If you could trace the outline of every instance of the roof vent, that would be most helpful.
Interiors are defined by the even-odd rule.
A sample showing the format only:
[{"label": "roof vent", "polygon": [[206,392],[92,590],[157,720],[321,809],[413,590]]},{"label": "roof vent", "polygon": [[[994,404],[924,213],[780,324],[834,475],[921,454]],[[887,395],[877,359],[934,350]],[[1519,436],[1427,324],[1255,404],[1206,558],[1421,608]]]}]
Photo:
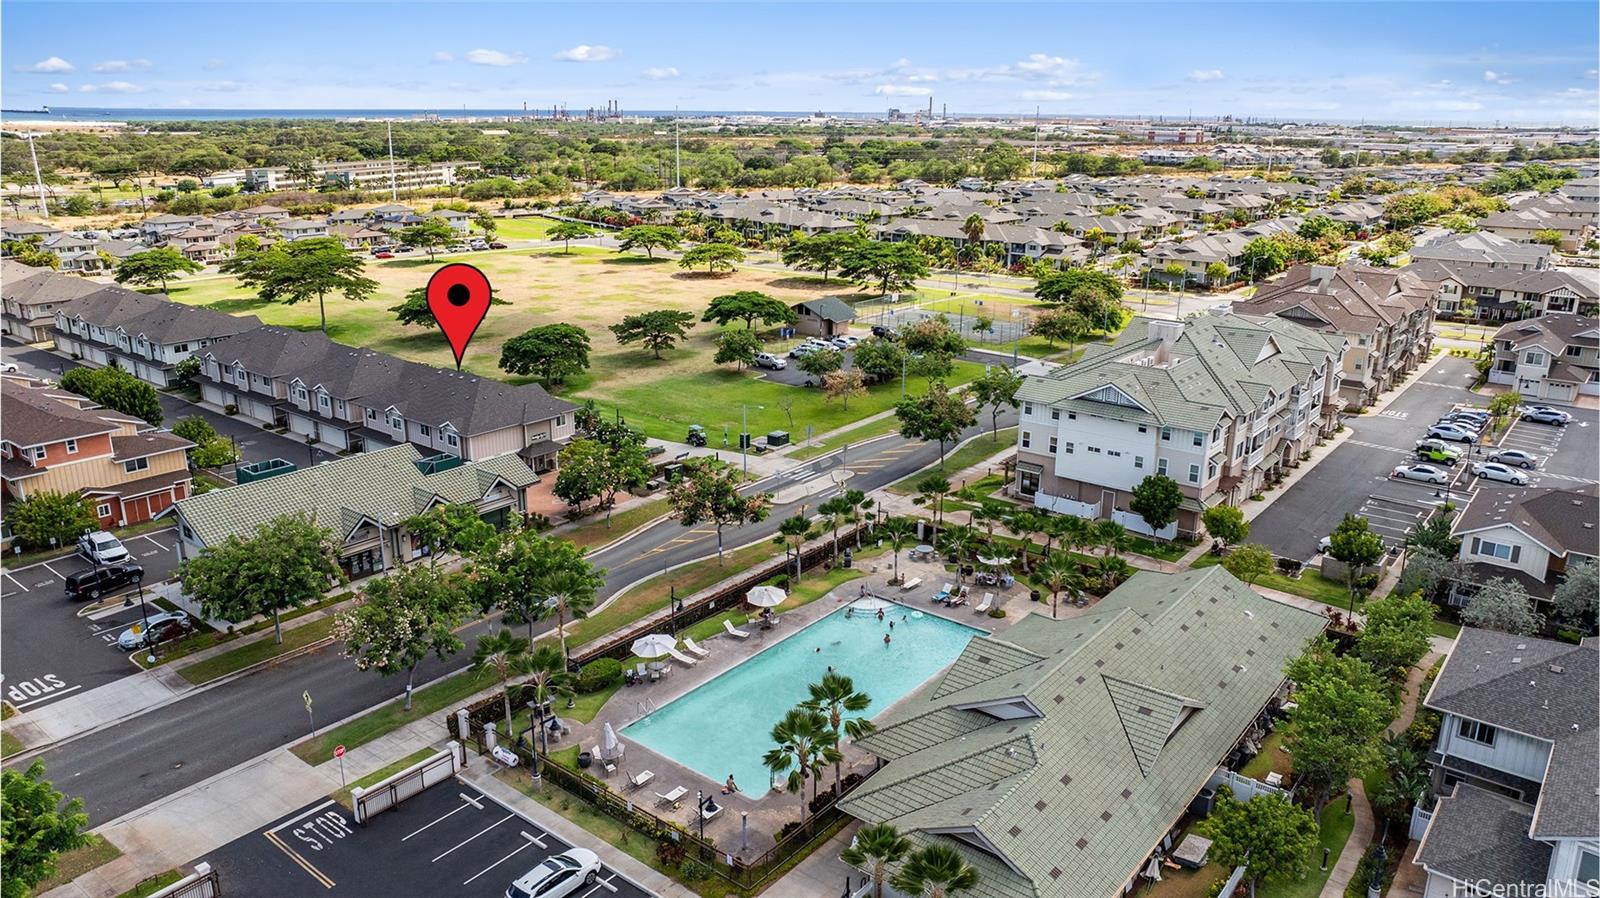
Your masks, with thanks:
[{"label": "roof vent", "polygon": [[1512,658],[1512,664],[1520,664],[1523,659],[1519,656]]},{"label": "roof vent", "polygon": [[1551,673],[1558,674],[1564,673],[1564,666],[1557,664],[1551,664],[1547,667]]},{"label": "roof vent", "polygon": [[1244,611],[1245,616],[1250,619],[1253,619],[1254,615],[1252,610],[1246,608]]},{"label": "roof vent", "polygon": [[1014,759],[1018,757],[1018,750],[1014,747],[1008,747],[1005,751],[1007,756]]}]

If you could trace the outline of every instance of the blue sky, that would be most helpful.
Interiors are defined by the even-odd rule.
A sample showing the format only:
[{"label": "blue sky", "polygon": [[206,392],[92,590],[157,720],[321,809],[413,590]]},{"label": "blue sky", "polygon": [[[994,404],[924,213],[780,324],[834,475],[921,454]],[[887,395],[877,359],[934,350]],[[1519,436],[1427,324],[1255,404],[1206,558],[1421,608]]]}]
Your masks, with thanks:
[{"label": "blue sky", "polygon": [[538,108],[561,102],[576,110],[617,98],[625,109],[806,110],[867,111],[946,104],[952,113],[1044,111],[1048,114],[1198,114],[1383,121],[1596,123],[1600,14],[1595,3],[1102,3],[1074,5],[968,3],[724,4],[252,3],[90,3],[6,1],[0,11],[5,106],[301,108]]}]

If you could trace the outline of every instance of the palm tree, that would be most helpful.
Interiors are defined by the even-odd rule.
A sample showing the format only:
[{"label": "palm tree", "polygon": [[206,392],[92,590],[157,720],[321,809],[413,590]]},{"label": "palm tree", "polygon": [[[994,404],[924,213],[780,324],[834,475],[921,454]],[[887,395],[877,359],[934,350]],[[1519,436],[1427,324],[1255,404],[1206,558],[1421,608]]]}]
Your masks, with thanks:
[{"label": "palm tree", "polygon": [[976,540],[972,530],[968,528],[952,529],[947,533],[945,539],[944,549],[955,557],[958,570],[958,586],[963,582],[963,577],[961,565],[963,560],[975,550]]},{"label": "palm tree", "polygon": [[884,823],[864,827],[858,830],[853,844],[845,849],[839,857],[842,861],[855,867],[866,870],[871,877],[874,885],[874,898],[882,898],[883,887],[889,876],[888,866],[898,862],[911,852],[912,843],[890,824]]},{"label": "palm tree", "polygon": [[891,518],[881,527],[880,532],[889,539],[893,552],[893,575],[896,582],[900,581],[898,570],[898,558],[900,553],[915,537],[915,526],[909,519],[901,518]]},{"label": "palm tree", "polygon": [[1025,563],[1032,541],[1033,535],[1045,529],[1046,525],[1045,511],[1028,508],[1024,508],[1013,513],[1006,519],[1005,523],[1008,528],[1023,540],[1022,553]]},{"label": "palm tree", "polygon": [[819,505],[818,512],[827,517],[833,531],[833,559],[836,566],[839,555],[839,528],[852,512],[853,505],[846,496],[840,495],[831,498]]},{"label": "palm tree", "polygon": [[1073,552],[1080,550],[1092,544],[1093,540],[1092,533],[1094,525],[1090,520],[1072,515],[1068,515],[1059,519],[1060,526],[1058,534],[1062,547]]},{"label": "palm tree", "polygon": [[976,869],[967,864],[958,851],[944,844],[930,844],[909,854],[900,868],[890,880],[893,887],[906,895],[918,898],[948,898],[958,892],[968,891],[975,887],[979,878]]},{"label": "palm tree", "polygon": [[1093,566],[1095,574],[1102,592],[1108,592],[1115,588],[1134,574],[1135,570],[1127,561],[1118,556],[1108,555],[1094,559]]},{"label": "palm tree", "polygon": [[811,532],[811,520],[805,516],[803,506],[800,512],[786,519],[779,525],[778,532],[785,541],[786,557],[791,550],[795,558],[795,569],[794,578],[797,583],[801,576],[800,561],[802,548]]},{"label": "palm tree", "polygon": [[1093,544],[1104,549],[1107,557],[1127,550],[1130,544],[1129,538],[1125,527],[1117,522],[1107,519],[1096,521],[1093,525]]},{"label": "palm tree", "polygon": [[472,669],[478,673],[493,672],[502,685],[503,692],[504,712],[508,733],[514,732],[510,693],[510,678],[518,673],[529,652],[529,643],[513,634],[510,629],[500,629],[487,634],[478,641],[472,660]]},{"label": "palm tree", "polygon": [[801,794],[802,822],[807,817],[804,790],[805,780],[816,775],[819,759],[833,749],[834,735],[825,716],[819,711],[804,707],[796,707],[789,710],[772,729],[771,738],[778,745],[764,755],[763,762],[774,775],[788,774],[785,787],[789,792]]},{"label": "palm tree", "polygon": [[1077,563],[1069,555],[1061,554],[1047,559],[1040,565],[1036,572],[1052,593],[1052,618],[1056,618],[1059,597],[1061,592],[1065,591],[1074,599],[1083,591],[1085,580]]},{"label": "palm tree", "polygon": [[[568,697],[573,695],[572,678],[558,649],[547,644],[534,649],[519,665],[530,677],[521,687],[535,707],[540,735],[544,739],[544,723],[545,707],[557,697]],[[546,740],[544,750],[548,753],[548,744]]]},{"label": "palm tree", "polygon": [[938,531],[942,518],[943,499],[951,493],[951,483],[946,477],[935,474],[924,478],[915,485],[918,493],[916,503],[925,507],[931,505],[934,511],[934,529],[930,543],[937,546]]},{"label": "palm tree", "polygon": [[[844,718],[844,711],[861,712],[867,708],[871,700],[868,694],[856,691],[851,678],[835,671],[827,671],[820,682],[809,684],[810,698],[802,703],[802,707],[826,713],[835,746],[839,742],[842,730],[853,742],[875,731],[875,727],[869,719],[861,717]],[[835,754],[835,791],[842,796],[841,776],[842,756]]]},{"label": "palm tree", "polygon": [[558,638],[560,646],[560,655],[564,666],[567,658],[567,646],[564,625],[569,614],[575,619],[584,617],[595,602],[595,591],[593,585],[585,578],[570,572],[553,574],[548,585],[550,605],[556,613]]},{"label": "palm tree", "polygon": [[[850,504],[849,519],[853,526],[859,527],[868,516],[875,503],[873,499],[869,497],[861,490],[853,489],[845,492],[844,497]],[[855,538],[855,545],[858,549],[861,545],[862,533],[858,528]]]}]

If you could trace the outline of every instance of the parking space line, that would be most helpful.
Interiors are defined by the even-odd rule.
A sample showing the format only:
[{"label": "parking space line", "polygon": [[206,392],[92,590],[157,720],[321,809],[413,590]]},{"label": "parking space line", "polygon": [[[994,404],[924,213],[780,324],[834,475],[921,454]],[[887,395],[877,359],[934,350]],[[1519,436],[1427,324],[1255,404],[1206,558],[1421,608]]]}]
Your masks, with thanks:
[{"label": "parking space line", "polygon": [[171,551],[171,547],[168,546],[148,535],[140,534],[138,538],[144,539],[151,542],[163,551]]},{"label": "parking space line", "polygon": [[40,564],[58,578],[64,582],[67,579],[57,571],[47,562],[41,562]]},{"label": "parking space line", "polygon": [[335,883],[296,851],[291,848],[278,837],[275,830],[263,833],[264,837],[274,844],[310,875],[311,875],[327,888],[332,889]]},{"label": "parking space line", "polygon": [[[511,852],[496,861],[463,882],[464,887],[524,850],[532,844],[537,844],[525,831],[521,834],[527,839]],[[546,847],[540,844],[541,848]]]},{"label": "parking space line", "polygon": [[56,691],[37,699],[21,703],[13,704],[14,708],[19,711],[42,702],[56,699],[82,688],[81,684],[62,690]]},{"label": "parking space line", "polygon": [[5,578],[11,581],[13,585],[25,592],[30,590],[8,572],[0,572]]},{"label": "parking space line", "polygon": [[504,817],[489,826],[488,826],[432,859],[435,863],[484,834],[517,815],[513,813],[509,813]]},{"label": "parking space line", "polygon": [[481,810],[483,806],[462,793],[458,793],[463,800],[463,804],[428,823],[402,838],[402,842],[406,841],[438,823],[457,813],[470,807],[474,807]]}]

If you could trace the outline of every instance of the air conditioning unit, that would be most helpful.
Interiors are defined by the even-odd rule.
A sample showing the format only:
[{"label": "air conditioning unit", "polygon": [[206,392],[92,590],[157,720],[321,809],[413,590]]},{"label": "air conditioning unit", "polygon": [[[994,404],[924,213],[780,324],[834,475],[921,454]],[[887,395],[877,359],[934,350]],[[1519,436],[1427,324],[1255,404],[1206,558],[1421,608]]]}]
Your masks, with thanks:
[{"label": "air conditioning unit", "polygon": [[117,527],[126,527],[128,522],[124,519],[119,519],[117,523]]}]

